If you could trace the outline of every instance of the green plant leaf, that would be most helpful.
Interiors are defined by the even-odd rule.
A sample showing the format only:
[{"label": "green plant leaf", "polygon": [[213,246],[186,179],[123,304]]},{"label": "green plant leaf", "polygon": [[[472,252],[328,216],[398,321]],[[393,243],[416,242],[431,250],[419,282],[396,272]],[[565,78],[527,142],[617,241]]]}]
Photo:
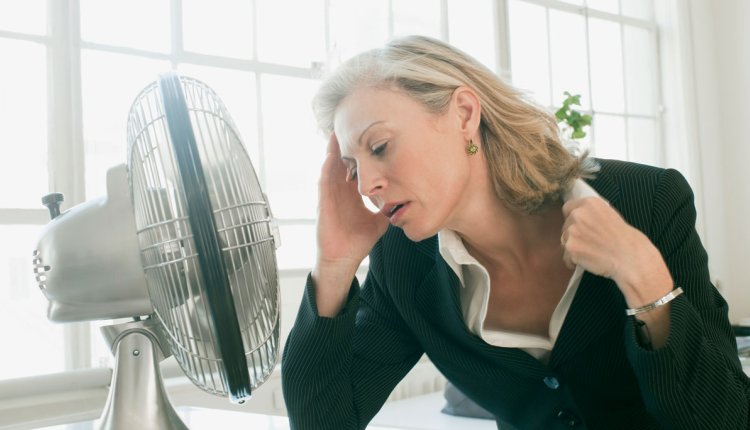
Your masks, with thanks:
[{"label": "green plant leaf", "polygon": [[565,97],[566,96],[561,107],[555,112],[555,116],[558,123],[563,123],[569,126],[570,136],[573,139],[579,139],[585,137],[586,133],[583,128],[591,125],[592,120],[592,116],[588,114],[583,114],[576,110],[571,108],[571,106],[581,106],[580,94],[576,94],[574,95],[567,91],[564,92]]},{"label": "green plant leaf", "polygon": [[567,115],[565,107],[562,107],[555,112],[555,116],[558,122],[563,121],[566,117]]}]

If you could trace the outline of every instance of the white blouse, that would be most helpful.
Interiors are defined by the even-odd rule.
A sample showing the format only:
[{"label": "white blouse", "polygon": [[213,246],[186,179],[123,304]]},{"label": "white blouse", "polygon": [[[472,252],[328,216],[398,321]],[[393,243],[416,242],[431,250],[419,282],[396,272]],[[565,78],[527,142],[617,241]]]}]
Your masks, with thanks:
[{"label": "white blouse", "polygon": [[[439,252],[458,277],[462,286],[460,294],[461,304],[464,320],[469,330],[491,345],[510,348],[519,348],[546,364],[581,280],[584,270],[577,266],[560,301],[554,311],[551,319],[547,337],[509,331],[484,329],[489,300],[490,288],[490,279],[487,271],[466,249],[460,237],[454,231],[446,229],[438,232]],[[564,197],[565,201],[594,196],[601,198],[585,181],[578,179]]]}]

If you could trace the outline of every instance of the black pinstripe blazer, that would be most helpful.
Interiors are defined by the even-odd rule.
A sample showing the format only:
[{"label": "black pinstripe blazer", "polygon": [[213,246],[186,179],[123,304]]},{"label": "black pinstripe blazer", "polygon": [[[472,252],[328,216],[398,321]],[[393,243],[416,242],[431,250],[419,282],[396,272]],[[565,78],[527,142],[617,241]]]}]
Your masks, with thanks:
[{"label": "black pinstripe blazer", "polygon": [[371,251],[370,269],[362,288],[354,281],[346,307],[335,319],[318,317],[310,279],[282,359],[283,390],[293,429],[364,429],[399,381],[425,352],[444,375],[471,398],[498,417],[498,428],[507,429],[718,429],[748,429],[750,382],[742,370],[727,315],[727,304],[711,284],[707,266],[707,256],[694,227],[696,217],[691,189],[679,172],[619,161],[600,160],[601,170],[589,184],[615,207],[629,223],[645,233],[661,252],[677,285],[686,292],[671,303],[672,324],[667,345],[653,352],[639,347],[632,318],[624,316],[625,300],[612,280],[585,273],[546,366],[519,349],[493,347],[468,331],[463,320],[458,294],[459,280],[438,253],[436,236],[416,244],[405,237],[401,230],[391,227]]}]

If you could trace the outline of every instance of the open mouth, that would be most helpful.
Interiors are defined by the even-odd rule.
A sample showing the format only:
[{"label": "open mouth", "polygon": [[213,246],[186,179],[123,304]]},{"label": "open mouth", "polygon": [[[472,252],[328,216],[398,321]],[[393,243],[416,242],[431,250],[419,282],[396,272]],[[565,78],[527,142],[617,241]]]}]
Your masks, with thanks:
[{"label": "open mouth", "polygon": [[395,222],[398,217],[399,217],[401,213],[408,204],[408,202],[396,204],[384,211],[383,214],[389,218],[390,222]]},{"label": "open mouth", "polygon": [[388,214],[389,217],[393,216],[397,211],[403,207],[404,207],[405,204],[398,204],[391,208],[391,209]]}]

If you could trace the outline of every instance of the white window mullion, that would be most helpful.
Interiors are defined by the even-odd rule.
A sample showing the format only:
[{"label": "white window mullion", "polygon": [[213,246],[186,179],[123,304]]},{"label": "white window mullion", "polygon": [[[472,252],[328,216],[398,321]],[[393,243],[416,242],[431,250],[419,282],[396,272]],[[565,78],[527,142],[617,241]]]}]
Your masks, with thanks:
[{"label": "white window mullion", "polygon": [[257,62],[259,57],[258,52],[259,52],[258,47],[258,25],[259,21],[258,16],[258,8],[256,0],[251,0],[252,9],[252,16],[251,20],[252,24],[252,38],[253,42],[252,47],[252,59]]},{"label": "white window mullion", "polygon": [[[71,0],[67,2],[49,1],[49,27],[52,40],[48,55],[49,121],[48,147],[49,155],[49,182],[50,190],[63,193],[65,197],[64,209],[85,201],[85,188],[84,147],[82,128],[81,84],[80,63],[80,35],[79,4],[78,0]],[[91,366],[90,323],[65,324],[63,329],[65,342],[65,362],[68,369],[86,368]]]},{"label": "white window mullion", "polygon": [[[591,55],[590,42],[589,20],[588,9],[583,9],[585,28],[585,33],[586,67],[588,76],[587,85],[589,97],[589,101],[592,118],[593,127],[596,128],[595,119],[595,114],[593,89],[591,84],[592,80]],[[595,151],[596,143],[595,133],[590,132],[588,133],[590,140],[590,146],[589,150]]]},{"label": "white window mullion", "polygon": [[172,64],[176,69],[175,59],[181,58],[184,54],[183,33],[182,4],[182,0],[170,0],[170,17],[171,21],[170,34],[170,55],[172,60]]},{"label": "white window mullion", "polygon": [[77,0],[66,2],[50,1],[50,29],[52,36],[52,43],[48,52],[49,100],[49,128],[48,137],[50,180],[50,190],[61,192],[65,195],[65,208],[85,201],[84,168],[84,144],[82,134],[82,121],[80,63],[80,37]]},{"label": "white window mullion", "polygon": [[510,44],[508,0],[498,0],[493,3],[495,15],[495,23],[496,55],[496,69],[501,77],[510,80],[512,76],[511,67]]},{"label": "white window mullion", "polygon": [[449,41],[450,37],[450,28],[448,15],[449,11],[448,0],[440,0],[440,35],[441,39],[445,41]]},{"label": "white window mullion", "polygon": [[[256,103],[257,132],[258,160],[254,163],[261,188],[265,191],[268,181],[266,163],[264,133],[263,98],[262,81],[264,72],[254,68],[255,83]],[[253,54],[252,61],[257,62],[258,58],[258,9],[256,0],[252,0],[252,10]]]},{"label": "white window mullion", "polygon": [[[625,122],[624,126],[625,140],[625,153],[628,158],[631,154],[630,149],[631,145],[630,140],[630,125],[631,125],[629,112],[628,97],[628,79],[627,56],[627,51],[625,37],[626,37],[624,25],[620,22],[619,26],[620,30],[622,61],[623,90],[623,117]],[[618,8],[620,4],[618,1]]]},{"label": "white window mullion", "polygon": [[388,23],[387,36],[389,40],[394,37],[394,13],[393,0],[388,0],[388,10],[387,17]]},{"label": "white window mullion", "polygon": [[548,75],[550,78],[548,82],[548,90],[550,103],[554,106],[555,94],[554,96],[553,82],[552,75],[553,77],[552,58],[551,28],[550,23],[550,8],[546,7],[545,10],[545,23],[547,36],[546,40],[547,46],[547,50],[549,54],[547,57],[547,63]]},{"label": "white window mullion", "polygon": [[331,3],[330,5],[331,0],[324,0],[324,12],[323,16],[324,21],[325,41],[325,45],[326,49],[327,57],[330,61],[331,54],[330,54],[333,50],[333,43],[332,41],[333,37],[331,27]]},{"label": "white window mullion", "polygon": [[48,43],[50,39],[48,36],[39,35],[22,33],[0,29],[0,38],[14,39],[40,43]]},{"label": "white window mullion", "polygon": [[[667,165],[666,132],[667,125],[664,118],[665,108],[666,110],[664,84],[662,77],[663,61],[660,30],[657,29],[651,33],[656,52],[655,82],[660,90],[655,93],[657,108],[655,113],[656,127],[656,140],[658,151],[658,161],[660,165]],[[657,14],[656,9],[652,13]]]},{"label": "white window mullion", "polygon": [[619,22],[626,25],[650,29],[656,28],[656,23],[652,21],[621,15],[590,8],[588,7],[565,2],[558,0],[523,0],[524,2],[538,5],[562,11],[584,14],[594,18],[600,18],[609,21]]}]

